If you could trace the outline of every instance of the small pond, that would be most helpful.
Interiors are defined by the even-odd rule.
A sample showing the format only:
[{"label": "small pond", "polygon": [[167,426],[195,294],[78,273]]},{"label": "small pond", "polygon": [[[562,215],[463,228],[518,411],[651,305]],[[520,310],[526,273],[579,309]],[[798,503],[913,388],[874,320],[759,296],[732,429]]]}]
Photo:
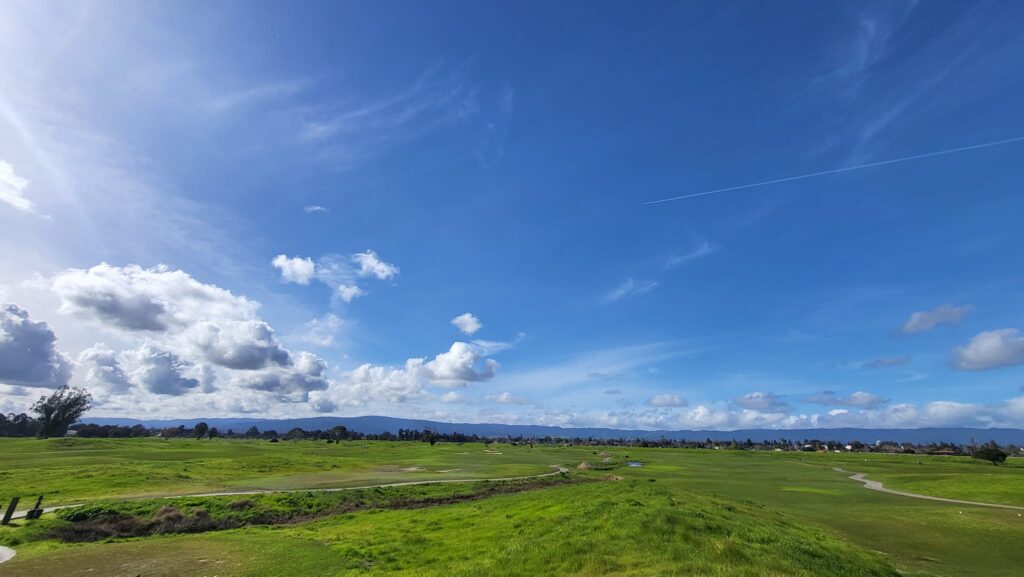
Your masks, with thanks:
[{"label": "small pond", "polygon": [[636,461],[627,461],[628,462],[626,464],[630,467],[642,467],[644,464],[642,462]]}]

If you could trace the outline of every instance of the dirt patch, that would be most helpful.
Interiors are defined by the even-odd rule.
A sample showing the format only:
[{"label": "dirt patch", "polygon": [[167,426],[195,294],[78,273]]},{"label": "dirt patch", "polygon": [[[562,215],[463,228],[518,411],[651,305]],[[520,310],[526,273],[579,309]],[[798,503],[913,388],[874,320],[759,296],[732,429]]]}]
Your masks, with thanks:
[{"label": "dirt patch", "polygon": [[583,461],[576,467],[578,470],[585,471],[589,470],[592,468],[589,462],[585,461]]},{"label": "dirt patch", "polygon": [[502,453],[503,452],[486,449],[483,452],[486,454],[497,455],[504,454]]},{"label": "dirt patch", "polygon": [[462,470],[461,469],[457,469],[452,469],[438,470],[435,472],[440,473],[447,473],[456,472]]},{"label": "dirt patch", "polygon": [[422,467],[413,466],[411,467],[407,467],[399,469],[403,472],[418,472],[426,470]]}]

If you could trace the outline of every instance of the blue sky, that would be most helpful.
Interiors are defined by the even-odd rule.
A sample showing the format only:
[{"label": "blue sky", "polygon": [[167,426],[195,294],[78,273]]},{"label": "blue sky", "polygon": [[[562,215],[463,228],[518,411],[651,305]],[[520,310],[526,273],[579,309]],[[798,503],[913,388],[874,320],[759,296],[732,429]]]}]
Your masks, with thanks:
[{"label": "blue sky", "polygon": [[1024,426],[1024,142],[652,205],[649,201],[1024,136],[1024,7],[1012,2],[924,2],[682,3],[490,3],[268,2],[12,3],[0,26],[0,303],[0,411],[21,411],[46,390],[69,382],[93,390],[96,415],[161,416],[380,414],[448,420],[660,428],[843,426]]}]

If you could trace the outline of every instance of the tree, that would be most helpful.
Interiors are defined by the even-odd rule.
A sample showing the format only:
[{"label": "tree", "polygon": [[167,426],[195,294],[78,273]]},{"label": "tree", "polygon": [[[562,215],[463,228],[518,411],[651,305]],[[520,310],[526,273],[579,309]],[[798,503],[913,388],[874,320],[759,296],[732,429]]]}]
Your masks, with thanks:
[{"label": "tree", "polygon": [[38,415],[39,429],[37,435],[41,438],[46,438],[52,436],[65,436],[70,425],[76,422],[85,412],[91,408],[92,397],[85,389],[77,388],[69,388],[65,386],[58,389],[50,396],[43,396],[30,408]]},{"label": "tree", "polygon": [[251,426],[244,435],[246,438],[250,438],[259,437],[261,434],[259,430],[256,426]]},{"label": "tree", "polygon": [[973,452],[972,456],[977,459],[988,461],[995,465],[1005,462],[1008,456],[1008,454],[993,444],[989,444],[978,448]]},{"label": "tree", "polygon": [[207,433],[209,438],[212,439],[217,438],[220,434],[218,429],[215,427],[211,427]]},{"label": "tree", "polygon": [[209,428],[208,424],[204,422],[200,422],[195,425],[194,430],[194,434],[196,439],[200,439],[208,433]]}]

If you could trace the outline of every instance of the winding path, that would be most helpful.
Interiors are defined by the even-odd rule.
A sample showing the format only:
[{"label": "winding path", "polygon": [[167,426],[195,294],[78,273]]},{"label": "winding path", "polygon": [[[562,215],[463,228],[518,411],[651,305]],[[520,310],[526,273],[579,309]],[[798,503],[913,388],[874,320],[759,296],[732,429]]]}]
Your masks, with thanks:
[{"label": "winding path", "polygon": [[[233,491],[177,495],[137,497],[136,499],[155,498],[163,498],[167,499],[193,497],[237,496],[279,493],[291,493],[315,491],[320,492],[334,492],[387,487],[395,487],[434,484],[468,483],[489,481],[493,482],[523,480],[549,477],[569,472],[568,468],[556,465],[549,465],[557,470],[548,473],[511,477],[464,479],[446,479],[411,481],[387,483],[348,487],[326,488],[289,489],[281,490],[261,490]],[[15,550],[0,546],[0,563],[4,563],[15,556]],[[45,513],[81,506],[83,504],[70,504],[59,506],[44,508]],[[27,509],[13,514],[12,519],[20,519],[26,517]]]},{"label": "winding path", "polygon": [[864,488],[885,493],[907,497],[948,503],[1015,510],[1024,511],[1024,506],[1019,506],[952,499],[902,491],[886,488],[881,482],[867,479],[867,473],[853,473],[837,467],[833,467],[834,471],[850,475],[849,478],[864,484]]}]

